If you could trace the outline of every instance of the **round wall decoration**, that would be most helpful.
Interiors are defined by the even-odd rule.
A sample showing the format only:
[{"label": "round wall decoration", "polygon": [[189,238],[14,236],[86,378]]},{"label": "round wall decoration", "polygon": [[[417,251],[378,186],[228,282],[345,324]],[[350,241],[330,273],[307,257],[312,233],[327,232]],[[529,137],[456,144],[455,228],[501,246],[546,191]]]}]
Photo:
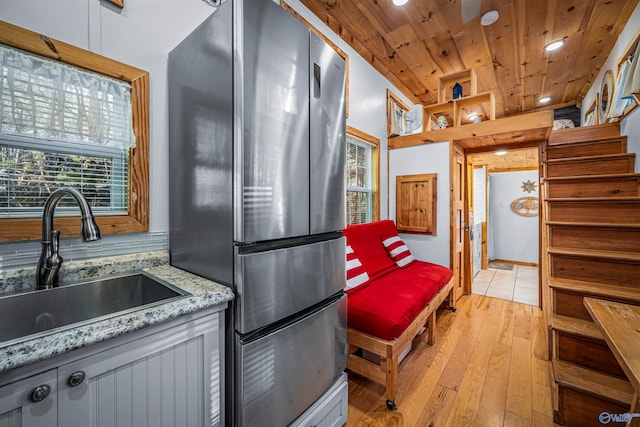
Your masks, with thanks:
[{"label": "round wall decoration", "polygon": [[604,75],[602,82],[601,90],[600,95],[599,118],[600,125],[608,122],[609,115],[613,101],[614,79],[613,73],[611,70],[607,70]]},{"label": "round wall decoration", "polygon": [[511,203],[511,208],[513,212],[519,215],[527,217],[532,217],[538,215],[539,202],[538,197],[530,196],[524,196],[516,199]]}]

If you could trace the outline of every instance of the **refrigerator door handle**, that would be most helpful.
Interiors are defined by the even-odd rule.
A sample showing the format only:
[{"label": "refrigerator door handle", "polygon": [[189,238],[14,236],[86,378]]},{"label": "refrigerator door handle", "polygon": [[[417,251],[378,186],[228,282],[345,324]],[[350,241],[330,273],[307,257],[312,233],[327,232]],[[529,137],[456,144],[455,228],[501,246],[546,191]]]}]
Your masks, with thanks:
[{"label": "refrigerator door handle", "polygon": [[317,64],[315,63],[313,64],[314,68],[314,98],[319,99],[321,95],[321,67]]}]

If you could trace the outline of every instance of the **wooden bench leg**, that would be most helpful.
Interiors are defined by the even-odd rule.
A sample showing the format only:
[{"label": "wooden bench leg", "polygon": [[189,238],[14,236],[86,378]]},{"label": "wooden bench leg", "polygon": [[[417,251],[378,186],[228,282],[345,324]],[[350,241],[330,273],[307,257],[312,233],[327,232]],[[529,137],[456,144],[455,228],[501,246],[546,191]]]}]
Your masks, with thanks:
[{"label": "wooden bench leg", "polygon": [[448,309],[452,311],[453,312],[454,312],[458,309],[454,306],[454,289],[452,288],[449,293],[448,300]]},{"label": "wooden bench leg", "polygon": [[398,382],[398,361],[397,356],[394,356],[385,358],[383,363],[386,363],[386,396],[387,400],[386,405],[389,410],[393,410],[397,409],[397,404],[396,406],[395,399],[397,394]]},{"label": "wooden bench leg", "polygon": [[427,343],[432,346],[435,342],[435,338],[436,318],[436,310],[435,310],[429,315],[427,323]]}]

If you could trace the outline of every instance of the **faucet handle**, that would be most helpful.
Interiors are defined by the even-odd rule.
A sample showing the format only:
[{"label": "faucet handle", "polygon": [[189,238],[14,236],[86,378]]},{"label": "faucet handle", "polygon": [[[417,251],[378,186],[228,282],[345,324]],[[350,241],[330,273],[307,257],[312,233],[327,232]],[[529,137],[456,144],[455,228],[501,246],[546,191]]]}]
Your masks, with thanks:
[{"label": "faucet handle", "polygon": [[60,268],[63,262],[63,258],[59,254],[59,242],[60,230],[53,230],[50,235],[52,248],[51,251],[51,255],[45,260],[46,282],[50,286],[58,286],[58,276]]}]

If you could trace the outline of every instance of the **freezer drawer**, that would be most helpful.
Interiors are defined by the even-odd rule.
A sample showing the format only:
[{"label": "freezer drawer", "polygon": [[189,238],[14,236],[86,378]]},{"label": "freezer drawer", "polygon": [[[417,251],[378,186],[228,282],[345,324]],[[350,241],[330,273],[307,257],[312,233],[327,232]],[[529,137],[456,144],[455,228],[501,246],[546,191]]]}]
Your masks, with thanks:
[{"label": "freezer drawer", "polygon": [[347,350],[346,333],[346,297],[342,294],[338,299],[298,320],[273,332],[249,342],[243,342],[239,335],[236,341],[236,352],[238,359],[238,378],[236,426],[286,426],[297,418],[330,388],[346,367]]},{"label": "freezer drawer", "polygon": [[241,254],[238,247],[235,253],[235,283],[237,298],[235,304],[235,326],[238,333],[245,334],[299,312],[335,294],[345,287],[345,247],[344,236],[320,242],[265,251]]}]

